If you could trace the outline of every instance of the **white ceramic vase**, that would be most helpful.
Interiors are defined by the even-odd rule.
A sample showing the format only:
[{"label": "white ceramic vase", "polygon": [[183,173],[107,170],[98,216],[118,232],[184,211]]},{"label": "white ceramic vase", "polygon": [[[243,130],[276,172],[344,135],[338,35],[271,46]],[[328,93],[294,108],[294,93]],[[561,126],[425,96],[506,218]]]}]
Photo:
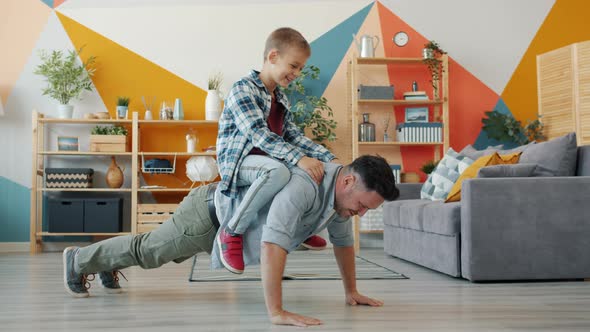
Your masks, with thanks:
[{"label": "white ceramic vase", "polygon": [[218,120],[221,112],[221,100],[219,96],[219,92],[216,90],[209,90],[205,102],[205,120]]},{"label": "white ceramic vase", "polygon": [[73,116],[73,105],[63,104],[59,104],[58,107],[58,118],[63,119],[71,119]]}]

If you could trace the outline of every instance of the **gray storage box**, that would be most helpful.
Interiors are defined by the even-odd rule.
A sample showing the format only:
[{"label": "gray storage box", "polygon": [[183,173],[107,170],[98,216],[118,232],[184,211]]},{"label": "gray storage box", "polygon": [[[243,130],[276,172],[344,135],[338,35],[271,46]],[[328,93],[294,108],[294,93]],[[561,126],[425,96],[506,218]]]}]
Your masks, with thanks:
[{"label": "gray storage box", "polygon": [[47,198],[48,222],[48,231],[54,233],[74,233],[83,232],[84,206],[84,200],[79,198],[52,198]]},{"label": "gray storage box", "polygon": [[122,228],[122,198],[88,198],[84,200],[84,232],[107,233],[112,233],[121,232]]},{"label": "gray storage box", "polygon": [[384,100],[382,99],[390,100],[394,99],[394,86],[372,86],[360,85],[359,92],[359,98],[361,99]]}]

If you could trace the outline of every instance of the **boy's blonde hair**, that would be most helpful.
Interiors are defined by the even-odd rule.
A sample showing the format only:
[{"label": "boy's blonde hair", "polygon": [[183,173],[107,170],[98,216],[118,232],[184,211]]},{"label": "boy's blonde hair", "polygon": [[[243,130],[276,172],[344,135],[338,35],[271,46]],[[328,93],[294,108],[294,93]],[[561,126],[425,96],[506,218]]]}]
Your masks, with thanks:
[{"label": "boy's blonde hair", "polygon": [[264,53],[264,61],[266,61],[266,58],[272,49],[276,49],[280,52],[284,52],[288,48],[295,47],[306,52],[310,55],[311,53],[311,49],[309,44],[305,38],[297,31],[291,28],[286,27],[282,27],[277,29],[270,34],[266,41]]}]

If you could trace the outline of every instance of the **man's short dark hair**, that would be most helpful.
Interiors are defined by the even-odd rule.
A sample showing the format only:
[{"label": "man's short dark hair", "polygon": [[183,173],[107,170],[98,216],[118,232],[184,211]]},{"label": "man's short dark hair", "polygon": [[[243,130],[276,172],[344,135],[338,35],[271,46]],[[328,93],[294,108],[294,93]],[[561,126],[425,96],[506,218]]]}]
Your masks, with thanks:
[{"label": "man's short dark hair", "polygon": [[364,155],[354,160],[351,164],[348,165],[349,171],[352,171],[358,174],[368,191],[375,191],[387,201],[393,201],[399,197],[399,191],[395,185],[395,178],[392,170],[390,166],[384,158],[380,156]]}]

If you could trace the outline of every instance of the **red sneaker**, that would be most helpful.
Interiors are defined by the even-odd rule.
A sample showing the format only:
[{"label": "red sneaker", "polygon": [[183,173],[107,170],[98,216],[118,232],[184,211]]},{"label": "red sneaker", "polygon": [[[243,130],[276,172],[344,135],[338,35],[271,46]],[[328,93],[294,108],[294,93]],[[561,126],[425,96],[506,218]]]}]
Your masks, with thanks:
[{"label": "red sneaker", "polygon": [[225,231],[225,227],[218,233],[217,242],[219,247],[220,257],[223,264],[227,270],[236,274],[242,274],[244,270],[243,249],[243,240],[241,234],[233,235],[230,234]]},{"label": "red sneaker", "polygon": [[317,235],[312,235],[304,241],[301,245],[306,248],[312,250],[322,250],[326,248],[327,244],[326,240],[325,240],[321,237]]}]

